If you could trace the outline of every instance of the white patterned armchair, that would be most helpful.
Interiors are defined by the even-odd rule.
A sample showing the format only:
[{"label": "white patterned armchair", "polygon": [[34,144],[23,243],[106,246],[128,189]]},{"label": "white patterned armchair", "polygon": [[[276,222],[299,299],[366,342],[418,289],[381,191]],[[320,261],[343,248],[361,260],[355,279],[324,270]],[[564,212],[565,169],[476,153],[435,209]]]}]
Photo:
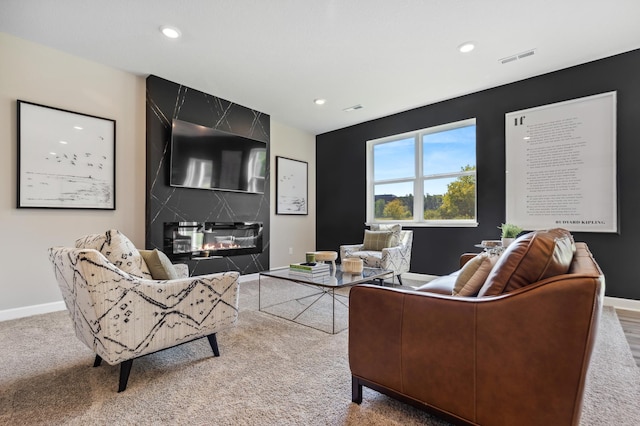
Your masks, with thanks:
[{"label": "white patterned armchair", "polygon": [[376,250],[368,250],[365,246],[368,231],[365,232],[365,240],[362,244],[348,245],[344,245],[340,246],[340,255],[341,261],[349,257],[362,259],[365,267],[380,268],[393,271],[393,275],[398,278],[398,282],[402,285],[401,274],[409,272],[410,268],[412,242],[413,238],[413,231],[407,230],[403,230],[399,232],[399,241],[397,245]]},{"label": "white patterned armchair", "polygon": [[92,246],[96,248],[81,248],[55,247],[49,249],[49,256],[66,305],[74,324],[76,336],[97,355],[93,367],[98,367],[103,359],[111,365],[120,364],[120,379],[118,392],[125,390],[133,359],[154,352],[206,336],[215,356],[220,356],[215,333],[236,323],[238,316],[238,272],[226,272],[188,278],[188,269],[181,265],[175,272],[183,277],[166,280],[153,280],[144,260],[130,241],[116,230],[111,230],[103,234],[97,234],[78,240],[75,245]]}]

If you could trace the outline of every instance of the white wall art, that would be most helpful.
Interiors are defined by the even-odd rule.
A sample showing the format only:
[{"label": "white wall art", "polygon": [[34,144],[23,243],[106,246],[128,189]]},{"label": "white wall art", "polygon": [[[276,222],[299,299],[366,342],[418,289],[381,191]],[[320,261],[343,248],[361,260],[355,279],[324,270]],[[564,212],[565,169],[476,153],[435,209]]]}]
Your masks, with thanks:
[{"label": "white wall art", "polygon": [[594,232],[613,233],[618,232],[616,146],[616,91],[566,101],[505,114],[506,154],[506,221],[520,226],[526,230],[560,227],[576,232]]},{"label": "white wall art", "polygon": [[102,209],[115,211],[115,120],[93,116],[18,100],[17,104],[18,114],[18,208]]},{"label": "white wall art", "polygon": [[276,214],[303,215],[308,214],[308,196],[307,192],[308,180],[308,165],[306,162],[278,156],[276,158]]}]

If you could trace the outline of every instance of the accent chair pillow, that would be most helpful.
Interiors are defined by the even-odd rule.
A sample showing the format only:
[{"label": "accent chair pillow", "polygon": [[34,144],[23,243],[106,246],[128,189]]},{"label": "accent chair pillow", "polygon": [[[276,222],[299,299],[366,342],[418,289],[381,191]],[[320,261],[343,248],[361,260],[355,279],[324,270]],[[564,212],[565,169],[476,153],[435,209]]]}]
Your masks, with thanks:
[{"label": "accent chair pillow", "polygon": [[484,284],[492,269],[496,263],[498,256],[487,253],[481,253],[470,260],[462,267],[455,282],[452,294],[453,296],[470,297],[476,296]]},{"label": "accent chair pillow", "polygon": [[174,266],[164,252],[155,249],[153,250],[139,250],[140,253],[150,271],[151,275],[154,280],[171,280],[180,278],[175,269]]},{"label": "accent chair pillow", "polygon": [[380,251],[384,248],[391,247],[390,243],[393,237],[393,233],[390,231],[375,231],[365,230],[364,237],[363,250],[368,251]]},{"label": "accent chair pillow", "polygon": [[399,224],[372,224],[369,228],[373,231],[390,231],[393,233],[393,237],[390,243],[389,247],[394,247],[400,245],[402,240],[401,236],[402,226]]},{"label": "accent chair pillow", "polygon": [[92,234],[76,240],[76,248],[94,249],[102,253],[110,262],[123,271],[139,278],[152,279],[151,274],[141,255],[134,245],[126,236],[116,229],[111,229],[102,234]]}]

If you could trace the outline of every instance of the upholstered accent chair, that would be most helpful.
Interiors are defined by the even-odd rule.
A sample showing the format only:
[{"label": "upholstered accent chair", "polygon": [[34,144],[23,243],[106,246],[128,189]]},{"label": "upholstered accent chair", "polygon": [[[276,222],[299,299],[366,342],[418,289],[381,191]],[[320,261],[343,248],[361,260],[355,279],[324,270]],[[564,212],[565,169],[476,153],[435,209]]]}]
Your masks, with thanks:
[{"label": "upholstered accent chair", "polygon": [[238,272],[226,272],[188,278],[188,269],[183,266],[174,268],[162,252],[144,253],[148,259],[159,258],[168,270],[169,275],[176,274],[174,279],[155,280],[142,255],[125,236],[116,230],[110,230],[105,233],[87,236],[76,241],[77,247],[54,247],[49,249],[49,255],[59,287],[75,328],[76,336],[96,354],[94,367],[100,366],[102,359],[112,365],[120,364],[120,376],[118,392],[125,391],[133,359],[206,336],[215,356],[219,356],[216,333],[236,323],[238,316]]},{"label": "upholstered accent chair", "polygon": [[372,226],[372,231],[365,230],[365,235],[364,242],[359,244],[343,245],[340,246],[340,259],[343,260],[347,258],[361,258],[365,267],[380,268],[393,271],[394,278],[397,277],[399,283],[402,284],[401,275],[403,273],[409,272],[410,268],[411,254],[413,235],[413,231],[407,230],[400,230],[398,225],[380,228]]}]

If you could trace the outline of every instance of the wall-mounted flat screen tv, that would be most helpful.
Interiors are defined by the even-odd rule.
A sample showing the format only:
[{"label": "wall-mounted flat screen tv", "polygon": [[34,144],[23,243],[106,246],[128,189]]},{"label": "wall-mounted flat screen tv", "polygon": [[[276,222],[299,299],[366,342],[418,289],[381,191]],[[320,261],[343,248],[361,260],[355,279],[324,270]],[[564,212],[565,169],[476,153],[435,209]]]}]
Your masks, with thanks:
[{"label": "wall-mounted flat screen tv", "polygon": [[170,186],[202,189],[247,192],[252,193],[264,193],[267,165],[267,144],[264,142],[225,132],[211,128],[175,119],[172,124],[170,163],[170,177],[169,182]]}]

